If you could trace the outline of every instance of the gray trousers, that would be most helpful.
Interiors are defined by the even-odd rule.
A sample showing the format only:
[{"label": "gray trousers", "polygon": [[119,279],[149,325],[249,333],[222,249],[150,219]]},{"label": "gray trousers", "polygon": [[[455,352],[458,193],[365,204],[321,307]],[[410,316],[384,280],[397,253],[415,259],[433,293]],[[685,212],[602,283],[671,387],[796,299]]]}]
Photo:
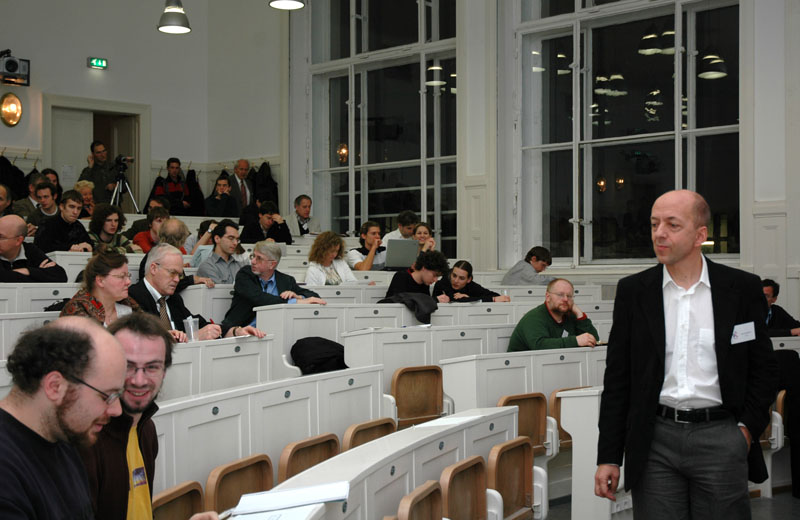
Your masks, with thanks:
[{"label": "gray trousers", "polygon": [[743,434],[733,419],[688,424],[675,422],[671,419],[656,416],[653,439],[646,468],[641,479],[632,490],[634,518],[638,520],[682,519],[705,520],[715,519],[736,520],[751,518],[747,473],[747,443]]}]

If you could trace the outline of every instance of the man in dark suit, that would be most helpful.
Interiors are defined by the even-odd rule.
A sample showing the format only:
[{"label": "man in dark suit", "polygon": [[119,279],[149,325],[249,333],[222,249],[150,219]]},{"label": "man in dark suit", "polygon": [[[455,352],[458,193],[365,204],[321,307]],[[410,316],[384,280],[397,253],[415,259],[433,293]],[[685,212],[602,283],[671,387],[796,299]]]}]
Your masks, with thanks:
[{"label": "man in dark suit", "polygon": [[766,305],[757,276],[709,261],[701,253],[701,245],[706,239],[710,211],[703,197],[693,192],[682,190],[665,193],[655,201],[651,213],[651,235],[657,260],[662,264],[621,280],[618,284],[599,419],[598,468],[595,477],[595,494],[613,500],[625,454],[625,487],[633,492],[634,518],[750,518],[747,478],[760,483],[768,476],[757,439],[769,421],[769,406],[774,399],[777,382],[777,368],[765,324]]},{"label": "man in dark suit", "polygon": [[[186,337],[183,319],[193,316],[185,305],[180,295],[175,293],[178,283],[183,276],[183,257],[178,249],[165,243],[159,243],[150,250],[145,267],[145,278],[130,287],[129,294],[140,306],[142,310],[157,316],[178,342],[186,342]],[[198,315],[199,323],[199,340],[207,340],[216,339],[222,336],[220,326],[206,321],[203,317]],[[266,334],[253,327],[231,327],[226,331],[225,338],[237,335],[252,335],[261,338]]]},{"label": "man in dark suit", "polygon": [[[235,201],[236,207],[236,215],[240,216],[244,208],[254,204],[255,200],[254,184],[246,179],[250,169],[250,162],[244,159],[239,159],[234,168],[234,176],[229,178],[231,183],[229,195]],[[242,190],[246,192],[243,196]]]},{"label": "man in dark suit", "polygon": [[281,257],[281,247],[272,242],[260,241],[255,246],[251,257],[251,265],[243,267],[238,271],[235,280],[233,297],[231,307],[227,313],[222,325],[223,332],[243,326],[255,326],[256,314],[252,309],[259,306],[279,304],[326,304],[325,300],[321,299],[317,293],[298,286],[294,278],[276,270]]}]

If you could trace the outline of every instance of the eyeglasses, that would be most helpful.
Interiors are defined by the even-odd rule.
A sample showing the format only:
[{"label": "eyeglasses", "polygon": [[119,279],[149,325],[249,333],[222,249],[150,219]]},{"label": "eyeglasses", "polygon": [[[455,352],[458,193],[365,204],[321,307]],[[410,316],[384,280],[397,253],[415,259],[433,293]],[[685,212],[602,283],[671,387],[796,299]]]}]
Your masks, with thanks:
[{"label": "eyeglasses", "polygon": [[15,239],[23,235],[18,235],[16,236],[4,237],[0,236],[0,240],[4,240]]},{"label": "eyeglasses", "polygon": [[126,273],[122,274],[110,274],[107,276],[111,276],[119,279],[122,280],[126,279],[131,280],[132,276],[131,273]]},{"label": "eyeglasses", "polygon": [[171,278],[178,277],[179,280],[182,280],[185,276],[184,272],[172,269],[169,269],[162,267],[160,263],[156,263],[154,262],[155,265],[163,269],[168,273]]},{"label": "eyeglasses", "polygon": [[274,261],[274,260],[261,256],[256,255],[254,254],[250,254],[249,256],[250,260],[255,260],[259,262],[263,262]]},{"label": "eyeglasses", "polygon": [[574,299],[574,295],[573,294],[561,293],[549,292],[548,290],[548,293],[560,299],[565,299],[570,300],[570,301]]},{"label": "eyeglasses", "polygon": [[109,405],[113,404],[116,400],[120,398],[122,392],[116,392],[109,394],[89,384],[81,379],[74,376],[64,376],[68,379],[73,381],[73,382],[81,384],[93,390],[99,394],[103,397],[106,404]]},{"label": "eyeglasses", "polygon": [[140,370],[148,377],[155,377],[159,375],[164,369],[164,365],[157,363],[148,364],[142,367],[137,366],[134,364],[131,363],[127,364],[126,375],[128,377],[134,377],[136,373]]},{"label": "eyeglasses", "polygon": [[239,237],[235,237],[231,235],[224,235],[223,238],[225,238],[233,242],[237,243],[241,242],[240,238]]}]

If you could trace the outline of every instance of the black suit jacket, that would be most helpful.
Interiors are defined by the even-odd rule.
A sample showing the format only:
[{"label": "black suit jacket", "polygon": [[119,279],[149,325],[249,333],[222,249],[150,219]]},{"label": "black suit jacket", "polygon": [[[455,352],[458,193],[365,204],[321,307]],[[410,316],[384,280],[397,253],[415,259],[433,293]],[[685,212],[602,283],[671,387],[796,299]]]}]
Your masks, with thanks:
[{"label": "black suit jacket", "polygon": [[[129,296],[135,300],[140,306],[141,310],[152,314],[158,317],[159,313],[156,301],[147,289],[144,283],[144,279],[129,287]],[[183,320],[189,316],[193,316],[184,303],[181,296],[178,293],[168,297],[166,301],[172,321],[176,330],[185,331]],[[199,324],[200,328],[205,327],[208,323],[201,315],[193,315],[199,319]]]},{"label": "black suit jacket", "polygon": [[288,226],[285,221],[281,225],[274,221],[267,233],[264,234],[259,222],[257,222],[245,225],[241,233],[241,239],[242,243],[253,244],[266,239],[270,238],[277,242],[282,242],[289,245],[292,244],[292,238]]},{"label": "black suit jacket", "polygon": [[[644,471],[652,439],[657,406],[664,379],[665,365],[665,330],[662,286],[663,266],[659,265],[623,279],[618,284],[608,348],[599,423],[598,464],[609,463],[622,465],[624,451],[625,489],[635,486]],[[777,384],[777,367],[765,323],[767,309],[759,278],[751,274],[706,260],[711,285],[716,354],[723,407],[731,412],[737,421],[746,425],[753,439],[748,459],[750,480],[761,483],[767,476],[758,438],[769,421],[769,406],[774,401]],[[753,322],[756,335],[755,340],[731,345],[733,326]]]},{"label": "black suit jacket", "polygon": [[[258,276],[252,272],[252,268],[248,265],[241,268],[235,277],[234,292],[231,307],[227,313],[222,325],[223,336],[232,326],[248,326],[257,315],[253,310],[255,307],[287,303],[287,300],[263,291]],[[305,298],[312,297],[320,297],[317,293],[297,285],[296,280],[292,276],[276,271],[275,273],[277,290],[279,294],[285,291],[291,291]]]},{"label": "black suit jacket", "polygon": [[[236,216],[240,216],[242,212],[243,207],[241,203],[241,191],[239,185],[240,179],[234,174],[229,176],[229,180],[231,188],[229,194],[236,206]],[[255,192],[253,182],[249,180],[245,180],[248,192],[247,194],[248,198],[248,205],[255,205]]]}]

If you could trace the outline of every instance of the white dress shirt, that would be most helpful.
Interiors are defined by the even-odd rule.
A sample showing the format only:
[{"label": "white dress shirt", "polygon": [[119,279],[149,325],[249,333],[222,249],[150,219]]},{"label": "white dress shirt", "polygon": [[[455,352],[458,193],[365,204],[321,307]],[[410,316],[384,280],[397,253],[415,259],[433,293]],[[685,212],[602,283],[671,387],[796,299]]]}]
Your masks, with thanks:
[{"label": "white dress shirt", "polygon": [[708,274],[706,260],[702,256],[702,271],[699,281],[687,290],[674,283],[665,265],[663,269],[663,297],[666,347],[665,352],[665,376],[659,399],[660,404],[679,409],[688,409],[712,407],[722,404],[715,348],[714,319],[710,284]]}]

